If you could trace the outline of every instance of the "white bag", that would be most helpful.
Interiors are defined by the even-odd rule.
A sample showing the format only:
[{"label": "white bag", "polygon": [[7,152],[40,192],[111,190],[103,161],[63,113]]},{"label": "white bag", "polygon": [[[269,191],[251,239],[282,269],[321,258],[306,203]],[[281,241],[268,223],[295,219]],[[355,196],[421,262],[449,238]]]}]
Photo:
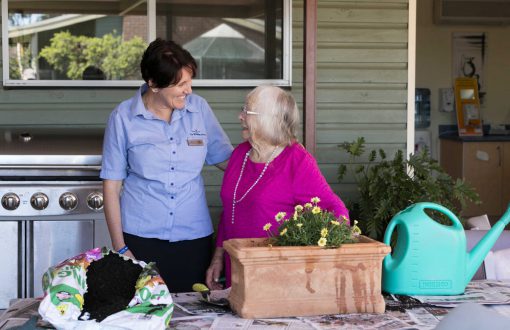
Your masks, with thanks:
[{"label": "white bag", "polygon": [[[142,261],[133,260],[134,264],[139,264],[143,269],[136,283],[135,295],[125,310],[112,314],[100,322],[93,320],[85,321],[77,320],[82,312],[84,300],[83,296],[87,290],[86,277],[86,271],[91,262],[100,259],[106,254],[117,252],[104,247],[90,250],[62,262],[56,266],[50,267],[43,277],[43,287],[45,295],[39,307],[39,313],[44,320],[49,322],[58,329],[154,329],[165,329],[168,325],[172,316],[174,305],[168,288],[152,263],[147,264]],[[130,258],[121,255],[126,261]]]}]

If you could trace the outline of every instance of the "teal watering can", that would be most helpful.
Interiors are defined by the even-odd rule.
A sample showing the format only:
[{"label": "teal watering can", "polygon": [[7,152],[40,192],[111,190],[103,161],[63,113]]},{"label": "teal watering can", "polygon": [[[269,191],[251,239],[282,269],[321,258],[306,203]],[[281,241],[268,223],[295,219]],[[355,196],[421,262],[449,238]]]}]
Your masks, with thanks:
[{"label": "teal watering can", "polygon": [[[510,206],[502,217],[468,254],[466,250],[466,239],[463,226],[455,215],[448,209],[438,204],[425,202],[414,204],[396,214],[389,223],[385,233],[383,242],[389,245],[393,231],[397,229],[398,236],[394,252],[386,256],[383,262],[383,274],[382,287],[384,291],[395,294],[416,295],[453,295],[462,294],[486,256],[510,220]],[[431,209],[445,214],[452,222],[451,226],[443,225],[432,219],[425,213],[425,209]]]}]

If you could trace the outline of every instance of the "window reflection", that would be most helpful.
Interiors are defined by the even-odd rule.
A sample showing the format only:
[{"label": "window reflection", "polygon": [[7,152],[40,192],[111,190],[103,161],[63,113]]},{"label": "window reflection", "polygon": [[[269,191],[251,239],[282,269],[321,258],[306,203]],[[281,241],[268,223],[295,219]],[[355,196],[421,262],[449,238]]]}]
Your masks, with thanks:
[{"label": "window reflection", "polygon": [[230,86],[250,86],[263,82],[274,82],[281,85],[290,84],[290,51],[291,47],[290,28],[290,0],[76,0],[70,1],[2,0],[4,14],[9,18],[2,21],[2,28],[8,31],[8,37],[2,40],[3,47],[9,51],[3,55],[4,80],[3,85],[11,86],[136,86],[140,84],[139,62],[148,43],[158,37],[174,40],[189,50],[196,59],[199,67],[196,79],[197,85]]},{"label": "window reflection", "polygon": [[[242,1],[198,1],[184,2],[176,0],[158,0],[156,4],[157,12],[157,37],[174,40],[188,50],[196,59],[199,69],[197,75],[197,79],[282,79],[283,53],[282,31],[283,27],[283,1],[248,0]],[[202,2],[199,6],[192,3]]]},{"label": "window reflection", "polygon": [[9,79],[34,80],[135,80],[141,79],[138,67],[140,57],[147,45],[146,3],[138,1],[108,1],[108,7],[92,1],[66,1],[57,6],[56,1],[12,1],[8,3]]}]

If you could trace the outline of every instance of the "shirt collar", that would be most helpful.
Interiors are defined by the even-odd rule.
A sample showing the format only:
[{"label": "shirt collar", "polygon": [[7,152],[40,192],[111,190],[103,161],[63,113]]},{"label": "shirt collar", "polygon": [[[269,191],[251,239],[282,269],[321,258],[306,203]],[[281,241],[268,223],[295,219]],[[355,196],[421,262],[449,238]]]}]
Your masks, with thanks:
[{"label": "shirt collar", "polygon": [[[149,111],[145,107],[143,101],[142,96],[148,89],[147,83],[144,83],[139,89],[136,95],[135,94],[135,99],[131,106],[131,110],[132,117],[141,116],[147,119],[153,119],[154,115]],[[185,110],[189,112],[198,112],[198,107],[194,106],[192,100],[189,99],[191,94],[186,97],[186,102],[184,107],[182,110]],[[181,109],[176,110],[181,111]]]},{"label": "shirt collar", "polygon": [[131,106],[131,114],[132,118],[136,117],[137,116],[142,116],[147,119],[151,119],[155,117],[146,109],[144,104],[143,102],[142,95],[148,90],[148,86],[145,82],[139,89],[136,94],[134,98],[134,101]]}]

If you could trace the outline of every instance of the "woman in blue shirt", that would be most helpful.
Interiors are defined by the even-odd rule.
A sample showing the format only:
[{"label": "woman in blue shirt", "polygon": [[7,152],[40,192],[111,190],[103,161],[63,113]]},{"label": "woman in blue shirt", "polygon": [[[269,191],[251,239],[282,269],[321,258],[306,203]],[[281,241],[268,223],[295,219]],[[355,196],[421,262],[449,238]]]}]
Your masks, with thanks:
[{"label": "woman in blue shirt", "polygon": [[133,97],[120,103],[110,115],[104,137],[102,170],[100,175],[103,181],[106,220],[114,249],[129,256],[148,262],[155,261],[163,278],[171,292],[191,291],[192,283],[202,282],[211,257],[211,242],[213,229],[208,210],[201,171],[204,163],[224,169],[232,151],[232,146],[207,102],[199,96],[192,94],[191,84],[197,68],[196,63],[190,53],[172,41],[166,41],[158,38],[149,45],[141,59],[141,72],[145,83]]}]

